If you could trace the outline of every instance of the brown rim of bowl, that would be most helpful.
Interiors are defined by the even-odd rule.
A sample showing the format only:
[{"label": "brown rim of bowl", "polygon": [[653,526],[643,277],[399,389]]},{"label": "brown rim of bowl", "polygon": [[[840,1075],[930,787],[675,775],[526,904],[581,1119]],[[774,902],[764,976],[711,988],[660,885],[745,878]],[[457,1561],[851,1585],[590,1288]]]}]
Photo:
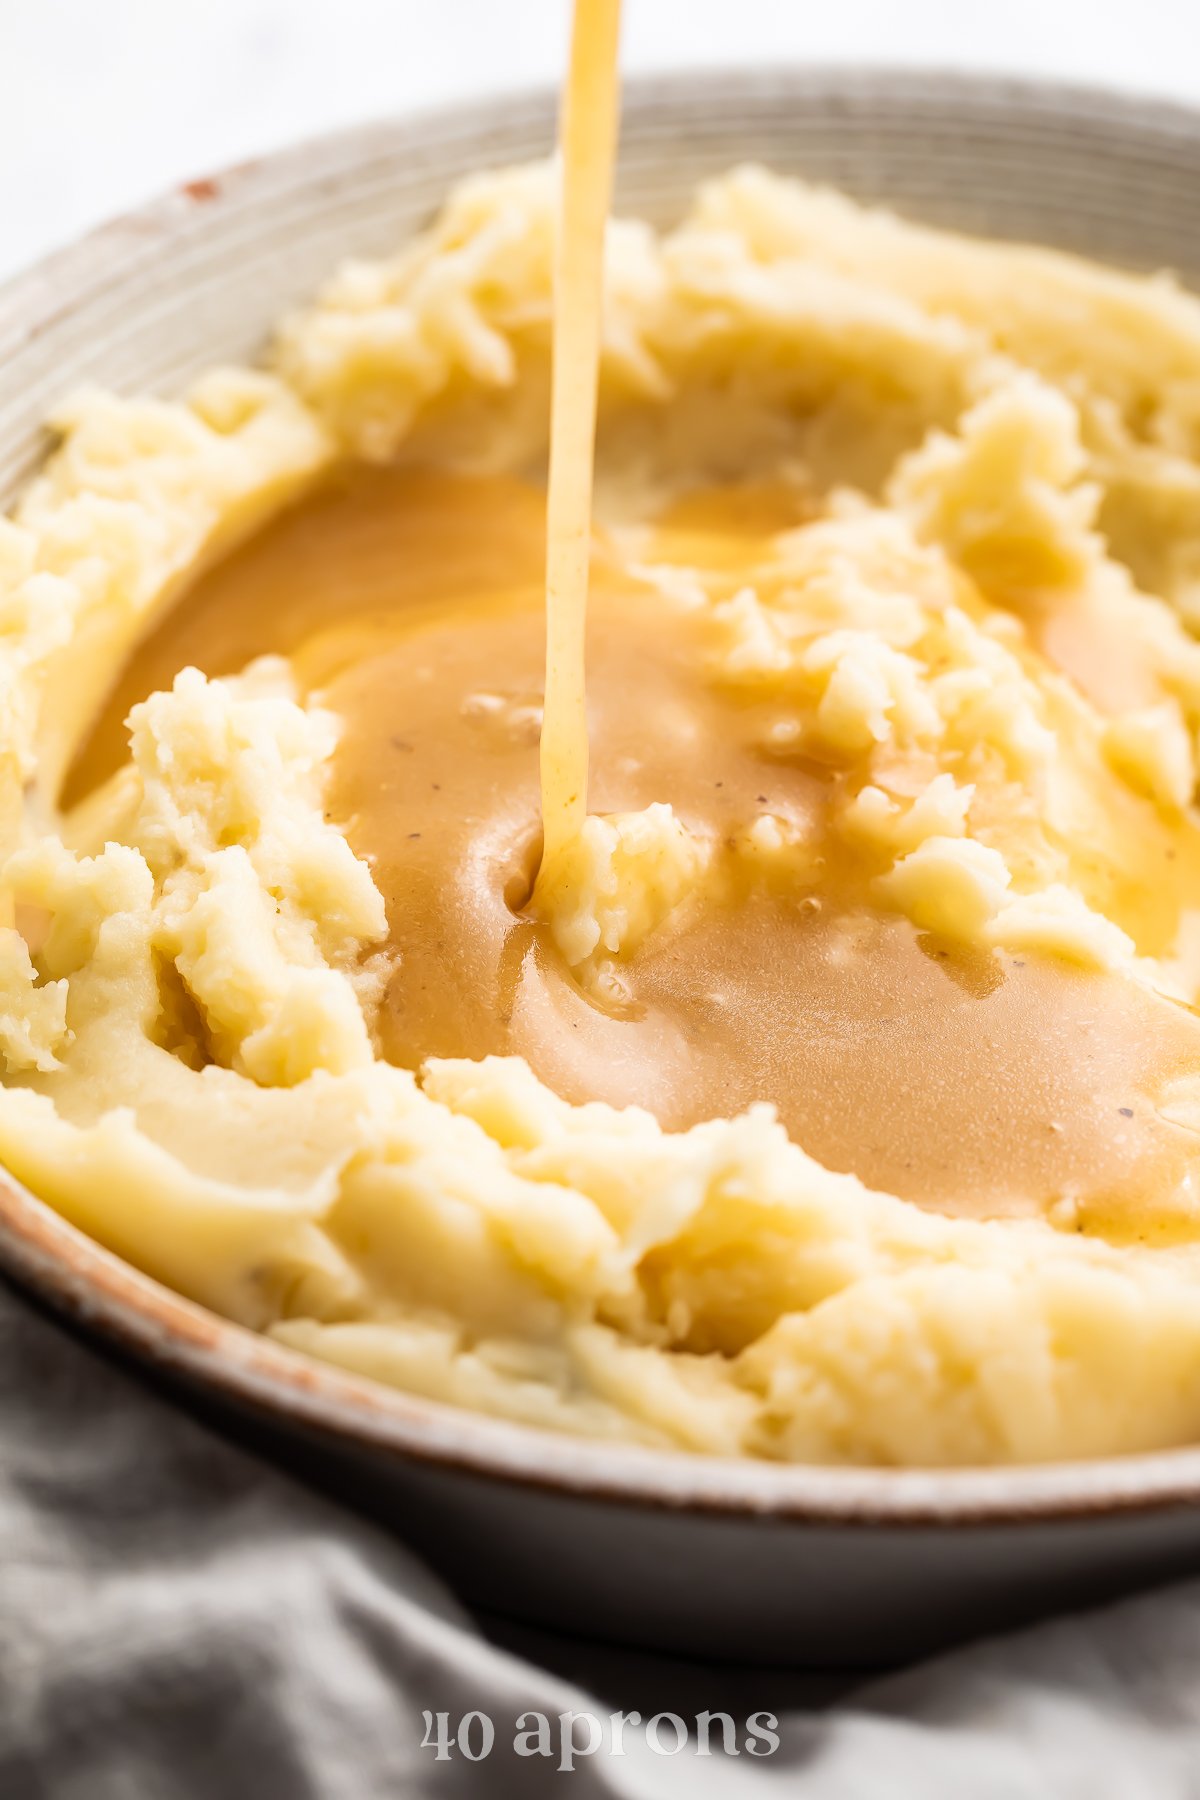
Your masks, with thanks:
[{"label": "brown rim of bowl", "polygon": [[[334,1438],[465,1473],[609,1503],[845,1526],[985,1526],[1094,1519],[1193,1505],[1200,1500],[1200,1447],[1068,1463],[936,1470],[828,1467],[693,1455],[561,1434],[430,1401],[304,1356],[236,1325],[173,1292],[98,1244],[10,1177],[0,1174],[0,1267],[56,1310],[155,1367],[261,1413],[283,1415]],[[158,251],[197,206],[252,203],[257,185],[301,180],[321,158],[344,161],[375,149],[392,155],[436,126],[445,135],[468,132],[480,147],[519,116],[552,130],[557,97],[546,89],[404,115],[403,120],[329,133],[190,182],[93,230],[0,285],[0,355],[20,349],[103,288],[132,246]],[[875,98],[919,104],[953,91],[995,118],[1014,105],[1030,120],[1108,122],[1167,144],[1185,141],[1200,163],[1200,112],[1175,102],[1083,86],[930,70],[813,66],[644,77],[627,83],[625,109],[651,117],[686,96],[746,109],[762,96],[796,101],[831,90],[847,108],[869,107]]]}]

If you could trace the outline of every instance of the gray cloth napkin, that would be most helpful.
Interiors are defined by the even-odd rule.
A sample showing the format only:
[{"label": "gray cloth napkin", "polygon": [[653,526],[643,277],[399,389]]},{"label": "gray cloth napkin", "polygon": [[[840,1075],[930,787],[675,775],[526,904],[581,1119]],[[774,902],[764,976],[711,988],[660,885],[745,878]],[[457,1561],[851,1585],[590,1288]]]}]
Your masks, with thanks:
[{"label": "gray cloth napkin", "polygon": [[[1200,1795],[1200,1582],[977,1646],[831,1700],[827,1684],[770,1671],[708,1669],[556,1641],[499,1627],[481,1628],[402,1544],[218,1436],[64,1331],[0,1283],[0,1800],[378,1800],[561,1793],[629,1799],[763,1800],[798,1793],[816,1800],[1058,1800],[1166,1800]],[[604,1748],[560,1768],[562,1734],[586,1741],[590,1726],[560,1722],[570,1712],[605,1720],[615,1708],[695,1716],[704,1708],[728,1710],[737,1723],[736,1754],[698,1754],[694,1740],[675,1753],[669,1727],[654,1746],[635,1732],[621,1757]],[[477,1762],[458,1747],[458,1723],[472,1711],[490,1720],[495,1743]],[[520,1756],[513,1747],[518,1720],[545,1714],[553,1754]],[[777,1721],[778,1749],[750,1756],[741,1721],[769,1709]],[[456,1743],[437,1756],[438,1712]],[[483,1723],[467,1729],[467,1752],[481,1751]]]}]

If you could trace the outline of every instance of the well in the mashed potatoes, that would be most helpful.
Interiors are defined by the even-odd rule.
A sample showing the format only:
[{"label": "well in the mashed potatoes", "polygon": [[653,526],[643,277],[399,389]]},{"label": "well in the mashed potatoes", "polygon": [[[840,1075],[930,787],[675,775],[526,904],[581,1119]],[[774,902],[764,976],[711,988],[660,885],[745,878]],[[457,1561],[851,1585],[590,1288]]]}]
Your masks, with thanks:
[{"label": "well in the mashed potatoes", "polygon": [[0,963],[0,1154],[15,1174],[111,1247],[200,1301],[300,1348],[430,1395],[558,1427],[722,1454],[918,1464],[1029,1460],[1156,1447],[1200,1437],[1200,830],[1195,809],[1200,653],[1200,301],[1055,255],[935,235],[751,169],[713,183],[668,238],[618,223],[610,247],[589,648],[591,815],[536,891],[551,192],[540,169],[467,183],[429,235],[390,263],[349,268],[277,337],[270,373],[220,372],[180,405],[83,395],[62,413],[63,442],[0,536],[8,794]]}]

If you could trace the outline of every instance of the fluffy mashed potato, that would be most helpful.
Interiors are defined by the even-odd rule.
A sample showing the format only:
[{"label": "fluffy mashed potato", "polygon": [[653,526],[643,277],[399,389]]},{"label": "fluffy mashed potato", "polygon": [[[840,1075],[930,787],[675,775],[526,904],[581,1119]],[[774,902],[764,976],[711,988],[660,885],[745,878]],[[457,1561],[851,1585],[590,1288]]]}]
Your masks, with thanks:
[{"label": "fluffy mashed potato", "polygon": [[[435,1398],[548,1426],[721,1455],[915,1465],[1010,1462],[1149,1449],[1200,1439],[1200,1065],[1175,1075],[1162,1108],[1196,1150],[1154,1196],[1044,1194],[1024,1217],[953,1217],[822,1167],[764,1105],[669,1132],[647,1111],[559,1099],[518,1057],[429,1060],[416,1075],[382,1058],[375,1022],[388,967],[385,899],[325,801],[341,720],[276,656],[222,680],[188,669],[132,710],[127,764],[69,815],[57,797],[79,740],[133,646],[195,575],[346,457],[490,471],[526,470],[546,451],[552,210],[546,171],[524,169],[467,182],[427,235],[389,262],[351,265],[278,333],[267,372],[219,371],[179,403],[79,394],[53,420],[60,444],[0,532],[0,1058],[0,1158],[13,1175],[110,1248],[190,1297],[298,1349]],[[740,577],[656,559],[651,534],[625,533],[641,577],[710,630],[712,683],[760,711],[772,754],[829,771],[831,800],[815,831],[766,806],[719,840],[689,827],[664,792],[648,809],[596,817],[538,894],[557,947],[585,990],[604,998],[644,947],[748,880],[817,905],[830,867],[858,900],[972,955],[1068,965],[1192,1007],[1200,987],[1200,889],[1166,904],[1189,869],[1200,692],[1200,304],[1164,280],[1135,280],[1053,254],[939,235],[748,168],[709,185],[670,236],[627,222],[611,227],[601,409],[601,484],[616,519],[623,494],[801,468],[816,507]]]}]

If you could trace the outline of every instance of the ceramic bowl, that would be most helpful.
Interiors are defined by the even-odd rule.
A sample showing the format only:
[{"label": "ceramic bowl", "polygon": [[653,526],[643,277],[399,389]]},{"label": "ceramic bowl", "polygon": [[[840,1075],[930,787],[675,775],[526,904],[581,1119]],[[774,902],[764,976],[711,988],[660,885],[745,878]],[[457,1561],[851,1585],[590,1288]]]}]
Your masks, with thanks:
[{"label": "ceramic bowl", "polygon": [[[18,1186],[0,1177],[0,1265],[42,1300],[227,1427],[385,1520],[443,1569],[469,1601],[525,1620],[620,1642],[773,1663],[879,1664],[1065,1605],[1084,1603],[1200,1563],[1200,1448],[1103,1462],[995,1471],[839,1470],[740,1463],[573,1440],[424,1401],[317,1364],[223,1322],[110,1256]],[[699,179],[747,158],[819,179],[932,222],[1061,245],[1141,268],[1171,267],[1200,286],[1200,114],[1075,90],[929,74],[808,69],[631,83],[625,99],[619,205],[668,223]],[[129,391],[173,392],[214,362],[253,358],[273,321],[347,256],[384,253],[425,223],[451,184],[470,170],[544,154],[552,142],[556,101],[548,94],[444,111],[338,135],[194,182],[54,256],[0,292],[0,501],[8,502],[45,452],[40,422],[66,389],[88,379]]]}]

